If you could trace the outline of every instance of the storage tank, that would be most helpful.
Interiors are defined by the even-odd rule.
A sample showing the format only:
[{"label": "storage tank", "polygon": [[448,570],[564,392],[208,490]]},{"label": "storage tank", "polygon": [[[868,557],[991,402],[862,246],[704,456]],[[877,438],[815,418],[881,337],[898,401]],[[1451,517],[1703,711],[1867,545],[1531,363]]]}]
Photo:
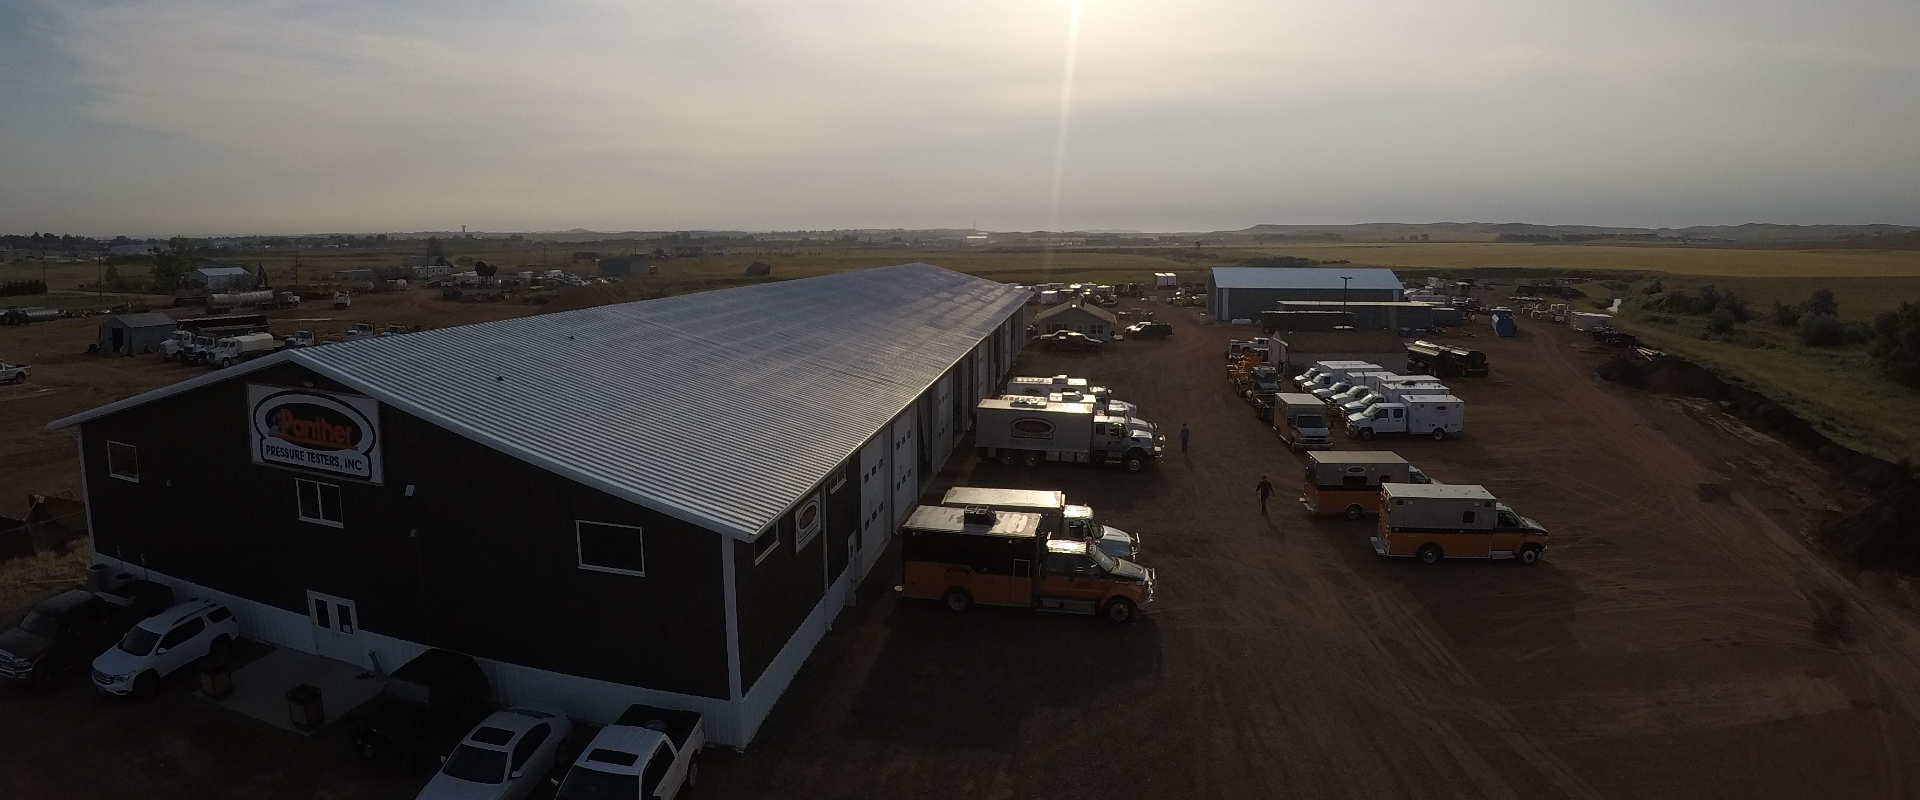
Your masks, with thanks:
[{"label": "storage tank", "polygon": [[11,325],[20,325],[58,320],[61,316],[57,310],[43,307],[11,307],[0,313],[0,324]]},{"label": "storage tank", "polygon": [[235,308],[245,306],[268,305],[274,303],[275,293],[270,290],[255,291],[232,293],[215,293],[208,296],[207,304],[209,308]]},{"label": "storage tank", "polygon": [[1612,327],[1612,317],[1608,314],[1584,312],[1571,312],[1568,316],[1569,325],[1575,330],[1586,331]]}]

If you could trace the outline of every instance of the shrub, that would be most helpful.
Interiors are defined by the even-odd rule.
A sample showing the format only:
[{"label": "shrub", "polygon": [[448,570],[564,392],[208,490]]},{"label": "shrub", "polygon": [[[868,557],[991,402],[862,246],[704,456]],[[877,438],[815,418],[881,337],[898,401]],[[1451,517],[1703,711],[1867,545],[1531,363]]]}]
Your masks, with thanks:
[{"label": "shrub", "polygon": [[1656,278],[1643,289],[1643,293],[1647,295],[1653,295],[1658,294],[1664,291],[1663,282]]},{"label": "shrub", "polygon": [[1710,332],[1718,334],[1727,334],[1732,332],[1739,320],[1732,308],[1725,306],[1721,306],[1714,309],[1708,316],[1707,328]]},{"label": "shrub", "polygon": [[1851,330],[1834,315],[1809,311],[1799,315],[1797,322],[1798,335],[1803,344],[1819,347],[1840,345],[1848,342]]},{"label": "shrub", "polygon": [[1802,314],[1800,306],[1792,305],[1776,300],[1773,307],[1774,322],[1779,326],[1785,328],[1793,327],[1801,322]]},{"label": "shrub", "polygon": [[1911,387],[1920,388],[1920,305],[1910,302],[1902,302],[1896,310],[1882,313],[1875,320],[1872,328],[1871,355],[1885,373],[1894,380]]},{"label": "shrub", "polygon": [[1804,313],[1837,317],[1839,308],[1836,297],[1831,290],[1823,288],[1815,291],[1799,306]]}]

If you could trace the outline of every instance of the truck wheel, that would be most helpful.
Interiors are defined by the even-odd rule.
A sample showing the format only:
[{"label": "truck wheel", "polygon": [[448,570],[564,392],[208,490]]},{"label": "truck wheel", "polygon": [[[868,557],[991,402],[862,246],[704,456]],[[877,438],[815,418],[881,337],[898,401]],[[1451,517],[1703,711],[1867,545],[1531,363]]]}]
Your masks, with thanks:
[{"label": "truck wheel", "polygon": [[690,791],[696,787],[698,781],[699,759],[697,753],[690,757],[684,783],[684,788]]},{"label": "truck wheel", "polygon": [[1145,464],[1144,457],[1135,451],[1134,453],[1129,453],[1124,462],[1126,470],[1130,472],[1139,472],[1144,468]]},{"label": "truck wheel", "polygon": [[1432,438],[1436,441],[1440,441],[1444,439],[1446,435],[1444,429],[1437,428],[1432,431]]},{"label": "truck wheel", "polygon": [[1345,509],[1344,514],[1345,518],[1352,520],[1358,520],[1362,516],[1363,511],[1359,505],[1355,504],[1351,504]]},{"label": "truck wheel", "polygon": [[129,696],[134,699],[141,700],[149,700],[157,695],[159,679],[155,673],[150,671],[141,674],[133,682]]},{"label": "truck wheel", "polygon": [[1373,430],[1369,428],[1364,428],[1359,430],[1358,437],[1363,440],[1371,440],[1374,435]]},{"label": "truck wheel", "polygon": [[1022,462],[1024,466],[1029,467],[1037,466],[1041,460],[1041,452],[1032,450],[1023,452]]},{"label": "truck wheel", "polygon": [[1541,548],[1536,545],[1528,545],[1522,547],[1515,560],[1520,564],[1526,566],[1530,566],[1536,564],[1541,554]]},{"label": "truck wheel", "polygon": [[1103,612],[1107,620],[1116,624],[1124,624],[1134,621],[1136,614],[1136,610],[1132,602],[1125,597],[1111,599],[1104,608]]},{"label": "truck wheel", "polygon": [[1443,552],[1439,546],[1431,543],[1423,546],[1417,550],[1416,556],[1423,564],[1436,564],[1440,562],[1443,557]]},{"label": "truck wheel", "polygon": [[963,612],[969,609],[972,604],[972,598],[965,590],[956,587],[948,589],[942,596],[943,603],[950,610],[956,612]]},{"label": "truck wheel", "polygon": [[1015,452],[1008,450],[1003,450],[998,454],[997,461],[1003,466],[1013,466],[1016,460]]},{"label": "truck wheel", "polygon": [[221,365],[222,368],[229,368],[235,365],[235,360],[231,358],[227,358],[222,360]]}]

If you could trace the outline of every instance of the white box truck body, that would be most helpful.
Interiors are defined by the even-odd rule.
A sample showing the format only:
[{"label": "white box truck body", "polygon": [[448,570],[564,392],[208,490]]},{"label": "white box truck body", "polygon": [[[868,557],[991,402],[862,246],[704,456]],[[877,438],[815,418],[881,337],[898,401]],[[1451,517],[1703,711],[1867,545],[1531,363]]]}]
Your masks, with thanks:
[{"label": "white box truck body", "polygon": [[1464,430],[1464,401],[1450,395],[1429,395],[1405,394],[1398,401],[1375,403],[1366,410],[1351,415],[1347,418],[1346,429],[1349,435],[1363,440],[1385,435],[1429,436],[1437,440]]},{"label": "white box truck body", "polygon": [[1608,314],[1584,312],[1572,312],[1567,315],[1569,326],[1575,330],[1585,331],[1612,328],[1612,317]]},{"label": "white box truck body", "polygon": [[1064,374],[1047,377],[1016,377],[1009,379],[1005,394],[1016,395],[1045,396],[1056,392],[1079,391],[1090,391],[1089,380],[1082,378],[1072,378]]},{"label": "white box truck body", "polygon": [[1085,463],[1118,463],[1135,472],[1161,459],[1163,448],[1153,435],[1129,425],[1126,419],[1097,414],[1090,403],[1054,403],[1038,398],[988,398],[976,405],[976,444],[980,457],[1007,465],[1018,463],[1033,465],[1046,461]]}]

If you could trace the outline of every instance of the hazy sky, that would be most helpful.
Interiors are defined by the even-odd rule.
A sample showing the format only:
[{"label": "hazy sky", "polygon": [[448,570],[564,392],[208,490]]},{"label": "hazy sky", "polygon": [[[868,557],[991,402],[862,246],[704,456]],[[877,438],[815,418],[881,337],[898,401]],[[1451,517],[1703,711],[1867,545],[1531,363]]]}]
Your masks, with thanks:
[{"label": "hazy sky", "polygon": [[[111,233],[481,230],[905,227],[1043,228],[1047,223],[1071,1],[425,0],[0,0],[0,230]],[[1265,222],[1498,221],[1634,225],[1920,222],[1920,4],[1909,0],[1584,0],[1085,0],[1058,218],[1064,228],[1219,230]]]}]

